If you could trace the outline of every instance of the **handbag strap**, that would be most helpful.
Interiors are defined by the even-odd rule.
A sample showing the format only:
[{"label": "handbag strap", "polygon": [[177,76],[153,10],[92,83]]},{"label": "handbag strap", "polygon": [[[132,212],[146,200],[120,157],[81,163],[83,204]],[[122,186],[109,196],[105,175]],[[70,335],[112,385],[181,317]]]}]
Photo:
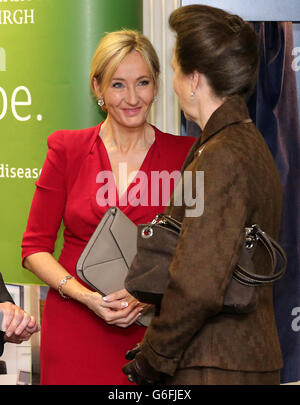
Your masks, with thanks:
[{"label": "handbag strap", "polygon": [[[285,252],[277,242],[263,231],[259,226],[255,224],[250,227],[245,228],[246,233],[244,242],[247,252],[249,253],[250,259],[258,242],[260,242],[265,248],[269,255],[271,262],[271,271],[270,275],[262,275],[251,272],[239,264],[237,264],[233,273],[233,278],[242,284],[250,286],[255,286],[274,282],[280,279],[285,273],[287,265],[287,258]],[[180,222],[168,215],[162,214],[158,214],[151,223],[145,226],[142,231],[142,237],[146,239],[152,237],[153,233],[153,227],[160,224],[168,226],[168,225],[179,234],[181,227],[181,222]],[[281,260],[281,267],[277,272],[276,270],[278,262],[278,256]]]},{"label": "handbag strap", "polygon": [[[284,251],[278,243],[272,238],[260,229],[259,225],[254,225],[248,229],[248,234],[246,237],[246,247],[247,249],[247,243],[254,243],[261,242],[265,247],[269,254],[271,260],[272,266],[272,271],[270,275],[261,275],[254,273],[250,272],[243,267],[239,264],[237,264],[233,274],[233,278],[239,282],[245,285],[252,285],[250,286],[260,285],[268,283],[272,283],[280,279],[284,274],[286,270],[287,264],[287,259],[286,255]],[[280,268],[276,273],[277,261],[278,256],[280,258],[282,263]],[[253,246],[248,246],[249,250]]]},{"label": "handbag strap", "polygon": [[[287,265],[287,258],[285,252],[277,242],[263,231],[261,229],[256,223],[250,227],[245,228],[246,235],[245,236],[245,246],[250,256],[252,256],[254,250],[258,242],[262,243],[269,255],[271,262],[271,271],[270,275],[262,275],[251,272],[239,264],[237,264],[233,273],[233,278],[242,284],[250,286],[256,286],[264,284],[272,283],[280,279],[285,273]],[[146,239],[152,237],[153,233],[153,227],[160,224],[171,225],[173,230],[174,230],[179,234],[182,223],[168,215],[161,213],[156,216],[153,221],[145,226],[142,230],[141,236]],[[276,271],[278,261],[277,257],[280,257],[282,264],[280,269]]]}]

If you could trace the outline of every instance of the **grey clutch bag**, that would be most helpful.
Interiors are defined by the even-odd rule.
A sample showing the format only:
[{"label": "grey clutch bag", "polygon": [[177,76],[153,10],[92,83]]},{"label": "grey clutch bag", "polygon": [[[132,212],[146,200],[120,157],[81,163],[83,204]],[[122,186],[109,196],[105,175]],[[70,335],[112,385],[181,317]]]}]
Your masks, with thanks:
[{"label": "grey clutch bag", "polygon": [[[91,237],[78,260],[76,267],[76,272],[80,279],[104,296],[124,288],[124,283],[130,266],[137,252],[137,227],[118,207],[114,207],[107,210]],[[145,326],[149,325],[155,310],[149,309],[136,323]]]}]

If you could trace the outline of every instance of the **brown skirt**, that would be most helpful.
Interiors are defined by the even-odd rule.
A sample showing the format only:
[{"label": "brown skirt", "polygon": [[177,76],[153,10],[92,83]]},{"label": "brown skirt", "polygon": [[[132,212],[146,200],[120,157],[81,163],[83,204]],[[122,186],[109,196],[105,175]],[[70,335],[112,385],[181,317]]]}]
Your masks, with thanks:
[{"label": "brown skirt", "polygon": [[236,371],[205,367],[194,367],[185,369],[177,370],[174,376],[168,378],[165,382],[166,385],[280,385],[280,371],[264,372],[254,372]]}]

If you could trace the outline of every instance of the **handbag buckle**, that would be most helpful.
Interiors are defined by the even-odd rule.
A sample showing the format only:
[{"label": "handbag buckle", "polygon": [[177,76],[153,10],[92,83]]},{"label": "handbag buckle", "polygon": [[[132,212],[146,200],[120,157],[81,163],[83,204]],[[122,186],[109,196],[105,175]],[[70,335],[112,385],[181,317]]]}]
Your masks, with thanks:
[{"label": "handbag buckle", "polygon": [[153,230],[151,226],[147,226],[143,228],[141,232],[141,236],[145,239],[147,239],[153,236]]},{"label": "handbag buckle", "polygon": [[258,232],[261,229],[257,226],[259,225],[253,225],[250,227],[246,228],[245,247],[249,250],[253,249],[259,239]]},{"label": "handbag buckle", "polygon": [[151,223],[143,228],[141,232],[141,236],[145,239],[147,239],[153,236],[153,226],[159,223],[167,224],[166,223],[168,222],[164,219],[163,214],[158,214],[152,221]]}]

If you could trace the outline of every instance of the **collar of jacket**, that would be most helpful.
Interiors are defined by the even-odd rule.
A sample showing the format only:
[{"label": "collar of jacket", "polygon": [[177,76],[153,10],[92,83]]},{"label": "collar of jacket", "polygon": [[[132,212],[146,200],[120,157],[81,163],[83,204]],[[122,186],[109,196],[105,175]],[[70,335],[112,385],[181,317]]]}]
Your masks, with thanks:
[{"label": "collar of jacket", "polygon": [[203,146],[209,139],[222,130],[227,127],[236,123],[238,123],[244,120],[250,120],[248,109],[244,99],[241,96],[235,95],[230,97],[216,110],[214,112],[209,119],[201,135],[194,144],[191,149],[182,168],[182,172],[191,163],[199,148]]},{"label": "collar of jacket", "polygon": [[229,98],[216,110],[214,112],[209,119],[201,135],[200,140],[200,146],[202,146],[208,139],[228,126],[233,124],[238,123],[244,120],[249,119],[249,114],[247,106],[244,100],[241,96],[235,95]]}]

